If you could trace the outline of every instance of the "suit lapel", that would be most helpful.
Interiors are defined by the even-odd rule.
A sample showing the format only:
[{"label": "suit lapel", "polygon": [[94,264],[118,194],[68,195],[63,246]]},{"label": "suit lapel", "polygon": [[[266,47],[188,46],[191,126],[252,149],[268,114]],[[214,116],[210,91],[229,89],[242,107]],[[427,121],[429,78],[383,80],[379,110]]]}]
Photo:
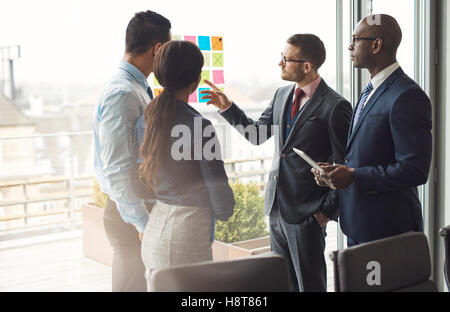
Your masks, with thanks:
[{"label": "suit lapel", "polygon": [[[366,104],[359,118],[354,130],[350,130],[351,134],[348,140],[347,149],[349,148],[360,128],[365,118],[369,112],[373,107],[382,94],[388,90],[390,86],[403,72],[401,68],[400,68],[392,74],[376,91]],[[351,127],[353,126],[354,117],[353,115],[353,119]],[[356,113],[356,108],[355,111]]]},{"label": "suit lapel", "polygon": [[[349,142],[351,137],[353,133],[353,130],[352,132],[355,117],[358,106],[356,106],[353,110],[352,117],[348,133],[347,142],[347,147]],[[361,94],[357,102],[358,103],[359,103],[362,97],[362,94]]]},{"label": "suit lapel", "polygon": [[282,103],[283,107],[281,110],[280,123],[280,129],[279,134],[280,138],[281,146],[284,146],[286,125],[286,115],[295,90],[296,85],[293,85],[289,92],[287,92],[281,97],[280,102]]},{"label": "suit lapel", "polygon": [[286,141],[284,145],[285,146],[290,142],[295,135],[296,132],[298,132],[308,119],[313,115],[316,110],[320,107],[324,100],[324,94],[328,91],[328,87],[324,80],[322,79],[316,91],[313,95],[311,99],[304,105],[306,105],[294,124],[289,136]]}]

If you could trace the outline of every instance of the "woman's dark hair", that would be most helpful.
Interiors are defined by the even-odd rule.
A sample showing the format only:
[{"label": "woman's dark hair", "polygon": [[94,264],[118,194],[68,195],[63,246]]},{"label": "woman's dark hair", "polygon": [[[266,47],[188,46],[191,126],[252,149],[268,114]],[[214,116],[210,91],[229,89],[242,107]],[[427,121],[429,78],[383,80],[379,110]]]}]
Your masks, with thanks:
[{"label": "woman's dark hair", "polygon": [[136,13],[127,26],[125,42],[126,46],[126,52],[135,55],[140,55],[148,51],[152,46],[158,42],[164,43],[170,40],[170,33],[171,25],[170,21],[161,15],[148,9],[147,11]]},{"label": "woman's dark hair", "polygon": [[203,56],[200,50],[194,43],[187,41],[170,41],[161,46],[156,53],[154,63],[154,73],[158,81],[164,88],[163,92],[149,103],[146,108],[144,114],[146,125],[146,129],[143,142],[140,151],[143,162],[139,168],[139,178],[147,185],[150,190],[155,191],[154,179],[161,165],[162,157],[165,157],[168,146],[169,139],[174,120],[176,108],[176,103],[175,92],[188,87],[195,83],[198,83],[202,68],[204,63]]}]

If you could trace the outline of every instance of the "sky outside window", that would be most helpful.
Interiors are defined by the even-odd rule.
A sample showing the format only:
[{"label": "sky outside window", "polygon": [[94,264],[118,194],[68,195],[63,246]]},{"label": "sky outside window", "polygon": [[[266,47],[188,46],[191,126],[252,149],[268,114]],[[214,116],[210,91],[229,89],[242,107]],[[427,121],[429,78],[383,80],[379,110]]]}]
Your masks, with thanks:
[{"label": "sky outside window", "polygon": [[162,14],[172,21],[172,34],[213,35],[220,35],[224,37],[224,45],[226,57],[226,83],[242,85],[245,90],[258,84],[272,86],[271,95],[282,82],[278,65],[280,53],[283,49],[287,38],[296,33],[315,33],[325,42],[328,54],[327,60],[320,72],[332,86],[335,79],[335,2],[330,0],[302,1],[280,1],[276,2],[254,1],[165,1],[153,2],[136,0],[127,2],[70,0],[60,1],[37,1],[16,0],[3,2],[0,14],[0,45],[20,44],[22,48],[22,58],[16,62],[16,79],[19,87],[21,83],[49,83],[55,86],[77,84],[103,85],[116,69],[118,61],[123,56],[125,31],[127,24],[135,12],[150,9]]}]

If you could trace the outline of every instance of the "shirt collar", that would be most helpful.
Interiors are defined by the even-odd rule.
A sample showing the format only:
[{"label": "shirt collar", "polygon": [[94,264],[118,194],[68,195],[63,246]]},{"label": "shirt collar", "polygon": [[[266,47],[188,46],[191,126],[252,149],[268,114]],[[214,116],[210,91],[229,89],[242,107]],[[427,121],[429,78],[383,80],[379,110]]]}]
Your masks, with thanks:
[{"label": "shirt collar", "polygon": [[376,89],[393,73],[399,68],[400,68],[400,66],[398,62],[396,62],[392,64],[384,69],[380,72],[374,77],[371,80],[372,85],[374,89]]},{"label": "shirt collar", "polygon": [[302,88],[301,88],[304,92],[306,97],[311,98],[314,94],[320,84],[321,80],[321,79],[320,75],[319,77],[307,85]]},{"label": "shirt collar", "polygon": [[143,73],[136,67],[130,63],[124,60],[121,60],[120,63],[119,68],[127,72],[135,78],[136,80],[144,89],[145,91],[149,87],[147,79]]}]

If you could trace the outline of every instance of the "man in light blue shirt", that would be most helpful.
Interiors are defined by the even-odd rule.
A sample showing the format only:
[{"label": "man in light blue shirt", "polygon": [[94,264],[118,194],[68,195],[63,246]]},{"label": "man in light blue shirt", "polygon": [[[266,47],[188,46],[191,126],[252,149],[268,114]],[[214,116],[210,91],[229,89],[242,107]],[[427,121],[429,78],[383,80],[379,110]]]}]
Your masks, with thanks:
[{"label": "man in light blue shirt", "polygon": [[116,73],[104,89],[101,95],[94,112],[95,172],[100,187],[110,198],[104,213],[105,230],[114,252],[112,270],[112,291],[146,291],[145,268],[142,262],[140,241],[149,217],[149,213],[146,202],[137,195],[136,188],[140,186],[137,177],[137,171],[139,159],[139,146],[144,135],[145,125],[143,114],[146,106],[154,96],[146,81],[153,69],[153,62],[156,52],[162,44],[170,40],[171,36],[170,30],[171,26],[170,21],[155,12],[146,11],[136,13],[129,23],[126,32],[126,45],[125,54]]}]

